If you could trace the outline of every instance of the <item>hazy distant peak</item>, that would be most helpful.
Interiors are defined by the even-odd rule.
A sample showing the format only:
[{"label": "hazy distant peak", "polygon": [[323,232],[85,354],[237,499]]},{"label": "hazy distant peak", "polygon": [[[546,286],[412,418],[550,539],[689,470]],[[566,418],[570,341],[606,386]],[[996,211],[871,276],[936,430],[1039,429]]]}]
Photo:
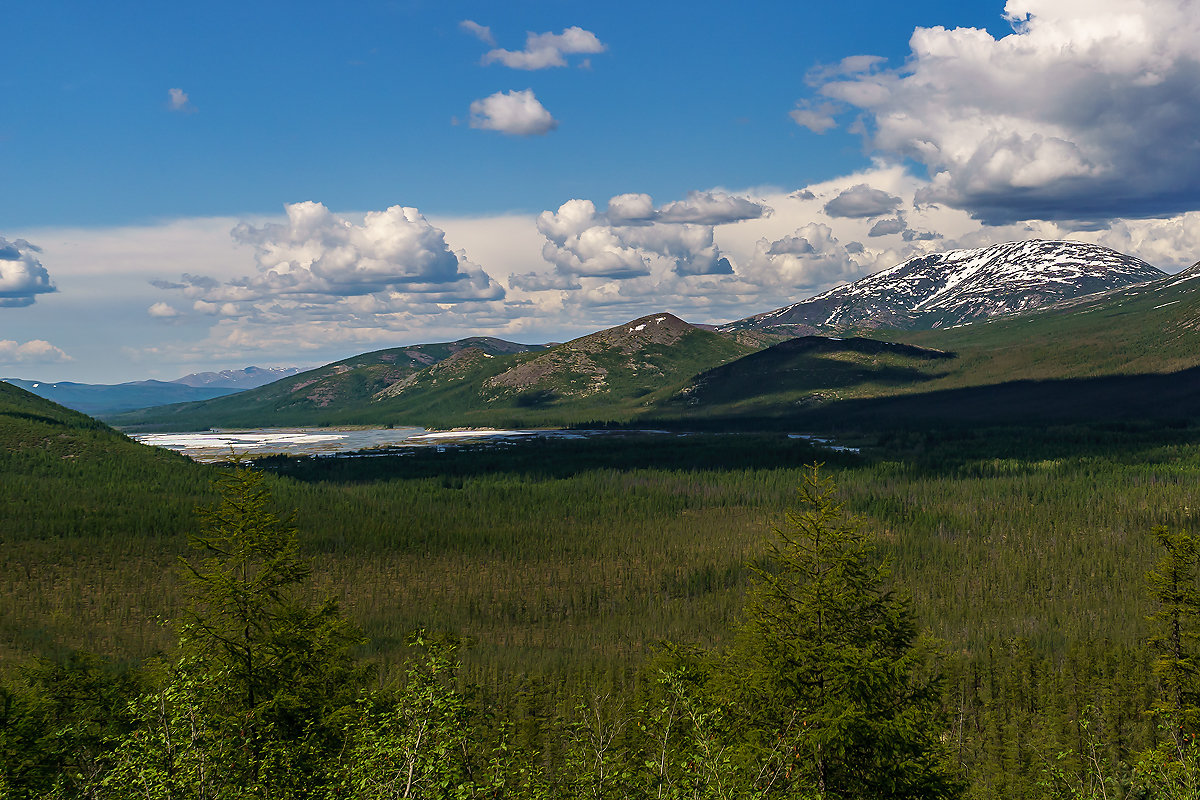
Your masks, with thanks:
[{"label": "hazy distant peak", "polygon": [[186,375],[172,382],[194,387],[215,387],[243,389],[257,388],[285,377],[297,374],[302,370],[298,367],[274,368],[261,368],[254,365],[241,369],[224,370],[217,372],[203,372]]}]

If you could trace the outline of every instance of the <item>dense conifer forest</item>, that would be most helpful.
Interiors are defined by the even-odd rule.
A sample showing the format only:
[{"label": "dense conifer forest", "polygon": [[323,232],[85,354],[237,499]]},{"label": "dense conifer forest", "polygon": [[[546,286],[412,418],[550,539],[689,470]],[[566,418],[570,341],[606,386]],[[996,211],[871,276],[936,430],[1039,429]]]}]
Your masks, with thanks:
[{"label": "dense conifer forest", "polygon": [[0,411],[4,539],[0,554],[0,786],[5,797],[843,797],[1092,798],[1197,796],[1197,592],[1195,526],[1200,429],[1146,424],[890,431],[845,439],[862,452],[837,452],[779,434],[622,436],[339,459],[266,458],[249,472],[206,467],[132,442],[80,415],[5,394]]}]

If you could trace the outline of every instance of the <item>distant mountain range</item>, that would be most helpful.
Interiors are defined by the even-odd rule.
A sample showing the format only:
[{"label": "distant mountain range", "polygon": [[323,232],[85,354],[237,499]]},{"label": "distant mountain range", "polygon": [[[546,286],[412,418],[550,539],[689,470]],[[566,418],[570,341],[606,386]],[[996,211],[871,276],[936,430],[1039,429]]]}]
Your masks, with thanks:
[{"label": "distant mountain range", "polygon": [[111,414],[174,403],[209,399],[255,388],[298,372],[299,367],[267,369],[252,366],[241,370],[195,373],[168,382],[153,380],[127,382],[119,384],[88,384],[64,381],[56,382],[10,378],[0,379],[65,407],[94,416]]},{"label": "distant mountain range", "polygon": [[774,330],[800,335],[831,329],[925,329],[946,328],[983,318],[1030,310],[1059,301],[1162,278],[1166,274],[1145,262],[1105,247],[1077,242],[1034,240],[999,244],[980,249],[956,250],[916,257],[891,268],[786,307],[719,326],[717,330],[734,331],[753,329]]},{"label": "distant mountain range", "polygon": [[194,387],[176,383],[152,380],[131,382],[113,385],[66,382],[49,382],[11,378],[0,379],[65,407],[93,416],[112,414],[170,403],[207,399],[233,393],[238,389],[220,387]]},{"label": "distant mountain range", "polygon": [[192,429],[267,425],[410,424],[430,427],[582,425],[602,422],[723,426],[768,425],[899,425],[904,417],[950,421],[970,415],[1001,419],[1194,415],[1192,380],[1200,386],[1200,265],[1171,277],[1140,261],[1105,248],[1076,243],[1033,241],[921,257],[802,302],[722,326],[694,326],[664,311],[557,345],[523,345],[481,337],[365,354],[231,396],[142,410],[110,417],[114,424],[144,429]]},{"label": "distant mountain range", "polygon": [[505,356],[544,349],[543,345],[524,345],[489,337],[471,337],[457,341],[417,345],[373,351],[284,378],[253,390],[197,403],[185,403],[138,411],[113,417],[121,425],[150,423],[158,427],[186,429],[273,425],[365,424],[376,421],[371,417],[358,417],[355,412],[378,394],[463,351],[481,354],[480,358]]},{"label": "distant mountain range", "polygon": [[738,342],[734,336],[703,330],[663,312],[554,346],[518,344],[479,336],[453,342],[379,351],[352,358],[233,396],[138,411],[110,418],[117,425],[188,429],[272,425],[374,424],[420,419],[420,424],[444,426],[516,422],[557,425],[568,420],[630,418],[676,390],[697,372],[751,353],[758,348]]},{"label": "distant mountain range", "polygon": [[240,370],[224,370],[217,372],[208,372],[192,373],[173,381],[173,383],[194,387],[216,387],[242,390],[255,388],[298,373],[302,370],[298,367],[274,368],[261,368],[254,365]]}]

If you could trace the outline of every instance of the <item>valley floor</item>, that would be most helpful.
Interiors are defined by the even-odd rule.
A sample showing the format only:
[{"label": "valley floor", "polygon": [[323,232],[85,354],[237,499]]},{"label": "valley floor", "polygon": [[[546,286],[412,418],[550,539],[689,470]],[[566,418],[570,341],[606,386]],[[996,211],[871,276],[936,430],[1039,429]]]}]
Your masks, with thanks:
[{"label": "valley floor", "polygon": [[[295,509],[302,551],[315,567],[315,594],[333,594],[369,642],[358,653],[387,675],[401,675],[412,654],[407,636],[418,629],[452,634],[465,642],[459,676],[520,717],[532,691],[546,713],[570,715],[579,697],[637,693],[650,684],[646,666],[665,641],[702,649],[727,647],[774,526],[782,525],[806,466],[819,461],[892,566],[894,585],[911,596],[917,620],[944,643],[946,684],[942,699],[959,765],[977,798],[1059,796],[1044,787],[1046,763],[1064,753],[1075,780],[1086,774],[1080,730],[1098,731],[1114,770],[1157,741],[1153,721],[1142,712],[1156,685],[1146,644],[1154,604],[1143,578],[1159,556],[1154,527],[1193,530],[1200,514],[1200,428],[1113,423],[1101,425],[899,431],[850,435],[843,441],[862,453],[834,451],[779,434],[703,435],[642,440],[623,437],[515,442],[505,447],[461,446],[366,459],[269,458],[259,462],[280,509]],[[170,650],[176,631],[155,621],[178,619],[184,591],[177,566],[196,523],[192,508],[210,502],[212,469],[176,460],[152,482],[130,467],[96,470],[64,453],[10,450],[4,457],[5,544],[0,557],[0,644],[6,665],[88,649],[127,665]],[[55,477],[60,464],[73,464],[74,473]]]}]

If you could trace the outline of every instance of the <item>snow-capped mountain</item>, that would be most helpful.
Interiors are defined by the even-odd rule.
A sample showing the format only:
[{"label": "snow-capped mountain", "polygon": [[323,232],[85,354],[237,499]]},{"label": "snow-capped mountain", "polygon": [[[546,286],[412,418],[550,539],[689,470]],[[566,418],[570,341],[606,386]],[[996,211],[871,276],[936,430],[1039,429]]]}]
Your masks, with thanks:
[{"label": "snow-capped mountain", "polygon": [[999,244],[979,249],[963,249],[916,257],[890,268],[792,305],[720,326],[723,331],[792,326],[799,331],[835,327],[944,328],[981,318],[1028,310],[1055,302],[1161,278],[1166,274],[1144,261],[1101,246],[1070,241],[1034,240]]},{"label": "snow-capped mountain", "polygon": [[256,388],[300,372],[299,367],[275,368],[261,368],[254,365],[243,369],[193,373],[171,382],[194,387],[220,387],[241,390]]}]

